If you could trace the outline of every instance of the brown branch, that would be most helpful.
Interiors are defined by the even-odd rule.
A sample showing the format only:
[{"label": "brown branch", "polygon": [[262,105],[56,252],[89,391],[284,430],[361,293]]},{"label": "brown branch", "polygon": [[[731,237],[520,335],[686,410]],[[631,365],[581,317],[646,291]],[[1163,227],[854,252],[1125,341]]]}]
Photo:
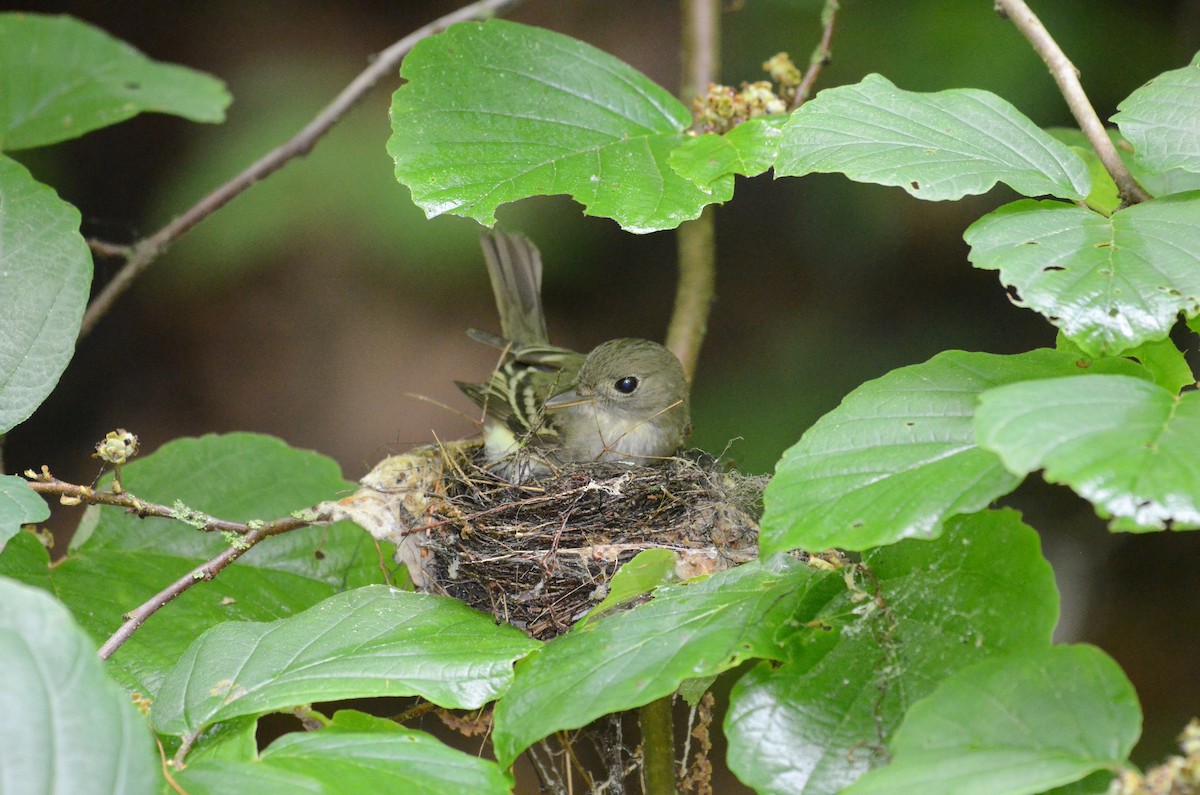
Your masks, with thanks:
[{"label": "brown branch", "polygon": [[154,517],[178,520],[191,525],[204,532],[227,532],[247,535],[251,529],[246,524],[222,520],[180,505],[167,506],[143,500],[128,492],[99,491],[91,487],[66,482],[54,478],[44,466],[40,474],[28,469],[24,474],[30,481],[29,486],[39,494],[59,496],[61,502],[66,505],[84,504],[93,505],[108,505],[125,509],[141,518]]},{"label": "brown branch", "polygon": [[823,67],[829,63],[832,56],[831,43],[836,15],[840,7],[839,0],[826,0],[821,15],[823,30],[821,39],[811,55],[809,65],[797,89],[789,110],[795,110],[808,99]]},{"label": "brown branch", "polygon": [[91,487],[68,483],[53,477],[44,466],[40,473],[28,469],[25,473],[34,491],[44,495],[59,495],[60,501],[67,505],[88,504],[121,507],[142,518],[157,517],[178,520],[206,532],[221,532],[239,535],[226,550],[181,577],[125,616],[125,621],[99,649],[100,659],[108,659],[154,613],[199,582],[209,580],[251,548],[267,538],[331,520],[328,513],[316,509],[266,522],[239,523],[219,519],[181,505],[170,507],[143,500],[128,492],[98,491]]},{"label": "brown branch", "polygon": [[[716,252],[713,211],[710,206],[695,220],[680,225],[677,238],[679,276],[674,305],[666,336],[666,346],[680,359],[689,382],[693,379],[699,354],[705,335],[714,294]],[[719,66],[720,39],[719,34],[720,0],[681,0],[682,25],[681,48],[683,61],[681,95],[686,103],[706,90],[709,84],[715,82]]]},{"label": "brown branch", "polygon": [[85,337],[139,275],[182,235],[238,195],[280,168],[293,158],[307,154],[326,133],[383,78],[392,75],[405,55],[421,40],[437,33],[458,22],[493,16],[511,8],[525,0],[477,0],[418,29],[384,50],[327,106],[297,134],[206,196],[155,233],[129,246],[126,253],[112,244],[91,243],[93,250],[126,256],[126,263],[87,307],[78,337]]},{"label": "brown branch", "polygon": [[698,219],[680,225],[677,237],[679,277],[673,311],[668,329],[666,346],[680,359],[689,382],[693,379],[700,351],[707,329],[707,323],[715,293],[715,228],[713,207],[707,207]]},{"label": "brown branch", "polygon": [[100,648],[98,653],[101,659],[107,659],[128,640],[137,629],[151,616],[175,598],[200,582],[210,580],[226,567],[266,538],[311,525],[320,520],[320,517],[301,519],[294,517],[285,517],[280,519],[254,526],[232,545],[213,558],[184,575],[134,610],[125,615],[125,621]]},{"label": "brown branch", "polygon": [[1046,64],[1074,117],[1104,166],[1116,184],[1123,203],[1127,205],[1144,201],[1151,198],[1132,176],[1120,158],[1101,121],[1082,87],[1077,70],[1038,18],[1023,0],[995,0],[996,11],[1011,21]]}]

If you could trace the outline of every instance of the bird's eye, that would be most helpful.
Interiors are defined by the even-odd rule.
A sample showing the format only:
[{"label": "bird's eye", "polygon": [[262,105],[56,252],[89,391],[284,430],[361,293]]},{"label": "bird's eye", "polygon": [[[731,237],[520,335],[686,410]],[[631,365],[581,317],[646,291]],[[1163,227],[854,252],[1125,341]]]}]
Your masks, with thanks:
[{"label": "bird's eye", "polygon": [[614,387],[618,392],[627,395],[631,394],[639,387],[639,380],[633,376],[626,376],[616,381]]}]

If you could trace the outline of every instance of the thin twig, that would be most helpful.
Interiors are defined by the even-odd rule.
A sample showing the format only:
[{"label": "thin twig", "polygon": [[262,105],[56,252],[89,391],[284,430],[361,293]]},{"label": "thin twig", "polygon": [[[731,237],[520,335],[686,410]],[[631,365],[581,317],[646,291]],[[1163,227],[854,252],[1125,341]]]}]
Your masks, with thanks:
[{"label": "thin twig", "polygon": [[795,110],[808,99],[823,67],[829,63],[832,57],[831,42],[837,12],[840,8],[839,0],[826,0],[821,15],[823,30],[821,39],[811,56],[808,67],[797,89],[789,110]]},{"label": "thin twig", "polygon": [[201,581],[210,580],[226,567],[266,538],[310,525],[312,522],[290,517],[256,526],[219,554],[197,568],[190,571],[134,610],[126,614],[126,620],[100,648],[98,653],[101,659],[107,659],[128,640],[137,629],[151,616],[171,601]]},{"label": "thin twig", "polygon": [[[139,275],[182,235],[242,192],[280,168],[293,158],[307,154],[326,133],[383,78],[392,75],[405,55],[421,40],[437,33],[458,22],[493,16],[511,8],[525,0],[478,0],[411,33],[383,51],[327,106],[310,122],[292,138],[213,191],[155,233],[129,246],[125,264],[89,305],[82,321],[79,337],[85,337]],[[105,247],[105,253],[118,252],[118,247]]]},{"label": "thin twig", "polygon": [[141,518],[154,517],[172,519],[185,522],[204,532],[227,532],[245,535],[251,530],[247,524],[222,520],[180,505],[174,507],[145,501],[128,492],[99,491],[91,487],[65,482],[53,477],[44,467],[40,474],[28,469],[25,473],[33,490],[44,495],[57,495],[64,504],[107,505],[124,508]]},{"label": "thin twig", "polygon": [[1048,67],[1074,117],[1116,185],[1124,205],[1141,202],[1151,198],[1132,176],[1120,158],[1101,121],[1081,85],[1078,71],[1037,17],[1023,0],[995,0],[995,9],[1002,15],[1008,18],[1029,42]]}]

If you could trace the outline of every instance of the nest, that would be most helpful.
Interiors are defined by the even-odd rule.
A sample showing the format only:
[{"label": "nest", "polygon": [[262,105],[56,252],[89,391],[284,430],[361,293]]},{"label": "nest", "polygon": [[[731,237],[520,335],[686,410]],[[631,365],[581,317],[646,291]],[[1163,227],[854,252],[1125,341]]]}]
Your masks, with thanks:
[{"label": "nest", "polygon": [[681,457],[657,467],[605,464],[574,464],[544,478],[513,486],[476,463],[477,444],[456,443],[424,448],[385,460],[365,479],[356,495],[331,505],[335,518],[351,518],[379,537],[397,541],[397,559],[405,564],[418,590],[449,595],[520,628],[533,637],[545,640],[563,633],[605,598],[610,581],[619,567],[646,549],[666,549],[675,553],[674,578],[682,579],[721,570],[753,558],[757,552],[757,519],[765,478],[741,476],[706,460]]}]

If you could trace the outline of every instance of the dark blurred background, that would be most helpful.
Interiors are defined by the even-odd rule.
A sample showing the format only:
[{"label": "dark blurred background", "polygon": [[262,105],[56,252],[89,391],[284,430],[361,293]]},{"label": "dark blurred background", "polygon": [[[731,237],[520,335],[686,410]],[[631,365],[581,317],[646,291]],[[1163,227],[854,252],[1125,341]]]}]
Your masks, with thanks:
[{"label": "dark blurred background", "polygon": [[[48,464],[58,477],[90,483],[98,468],[88,456],[95,441],[118,425],[138,433],[147,452],[180,435],[251,429],[330,455],[355,480],[384,456],[412,445],[473,434],[475,412],[451,381],[482,379],[496,354],[466,338],[466,327],[498,328],[473,222],[449,217],[426,220],[392,176],[387,110],[398,79],[382,84],[307,156],[255,187],[197,228],[157,262],[83,343],[55,394],[5,444],[8,472]],[[775,181],[767,176],[738,181],[735,199],[717,211],[718,297],[694,387],[694,444],[727,455],[743,470],[765,473],[810,424],[860,383],[951,348],[1011,354],[1054,343],[1054,330],[1036,314],[1011,306],[994,273],[971,269],[960,234],[972,220],[1015,196],[1003,188],[959,202],[921,203],[900,191],[824,176]],[[299,129],[386,45],[460,4],[451,2],[311,1],[78,2],[25,3],[19,10],[71,13],[158,58],[207,71],[226,81],[234,98],[225,125],[207,126],[152,114],[19,159],[82,211],[85,235],[123,243],[146,235]],[[1061,639],[1095,641],[1118,659],[1136,684],[1148,714],[1139,760],[1152,761],[1172,749],[1172,737],[1200,707],[1200,537],[1188,534],[1112,537],[1085,502],[1038,482],[1010,498],[1042,533],[1064,595]],[[928,91],[965,86],[994,90],[1043,126],[1074,124],[1043,65],[988,0],[843,0],[823,88],[881,72],[903,89]],[[527,200],[500,210],[501,224],[529,234],[544,250],[548,320],[554,341],[583,350],[613,336],[663,337],[674,290],[675,233],[632,236],[561,196]],[[1043,0],[1032,4],[1080,70],[1100,116],[1109,117],[1122,97],[1160,71],[1184,66],[1200,46],[1200,2],[1193,0]],[[678,86],[678,3],[672,0],[531,0],[509,18],[571,34],[622,58],[668,88]],[[818,38],[820,0],[732,0],[723,16],[723,81],[759,80],[761,61],[783,49],[803,64]],[[53,520],[63,541],[79,515],[68,511]],[[95,281],[106,283],[117,266],[101,259]]]}]

